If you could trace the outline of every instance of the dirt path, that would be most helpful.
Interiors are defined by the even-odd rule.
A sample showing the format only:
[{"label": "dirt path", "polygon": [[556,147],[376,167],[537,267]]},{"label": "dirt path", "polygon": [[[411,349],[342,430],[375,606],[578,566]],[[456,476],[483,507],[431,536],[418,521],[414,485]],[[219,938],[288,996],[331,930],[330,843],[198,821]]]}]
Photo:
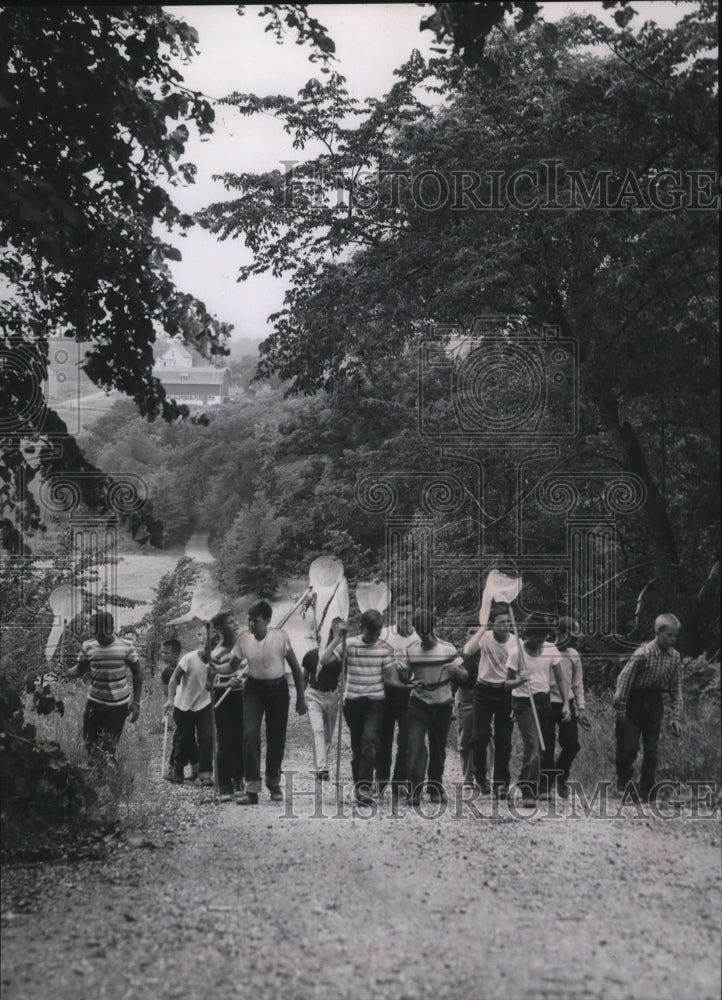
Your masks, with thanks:
[{"label": "dirt path", "polygon": [[457,755],[450,749],[447,774],[453,801],[440,817],[430,818],[404,807],[395,814],[387,799],[372,816],[355,815],[347,801],[339,811],[329,787],[315,800],[307,720],[293,717],[289,730],[286,803],[272,805],[266,796],[257,808],[220,805],[194,787],[175,788],[156,778],[154,792],[161,803],[182,797],[193,824],[173,831],[166,828],[119,845],[112,863],[91,862],[9,869],[3,878],[2,1000],[228,1000],[376,1000],[519,1000],[545,998],[624,1000],[715,1000],[720,994],[719,948],[721,923],[719,818],[658,819],[626,808],[624,819],[571,819],[569,804],[558,809],[562,816],[515,819],[504,804],[494,816],[487,798],[478,816],[470,804],[454,805],[452,784],[460,778]]}]

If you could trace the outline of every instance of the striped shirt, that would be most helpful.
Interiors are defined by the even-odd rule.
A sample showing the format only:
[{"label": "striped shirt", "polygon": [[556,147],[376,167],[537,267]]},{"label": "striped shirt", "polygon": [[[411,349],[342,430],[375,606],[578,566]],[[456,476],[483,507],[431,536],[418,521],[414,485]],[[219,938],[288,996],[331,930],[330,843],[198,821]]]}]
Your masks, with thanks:
[{"label": "striped shirt", "polygon": [[411,697],[432,705],[450,704],[452,700],[449,671],[449,667],[463,667],[463,661],[454,646],[446,642],[438,641],[429,649],[425,649],[419,641],[407,648],[406,654],[408,667],[413,675],[414,680],[430,686],[412,690]]},{"label": "striped shirt", "polygon": [[130,703],[132,692],[127,673],[128,669],[139,664],[138,654],[133,643],[113,635],[111,642],[103,646],[96,638],[83,643],[78,658],[78,665],[90,670],[90,689],[88,697],[91,701],[106,705],[121,705]]},{"label": "striped shirt", "polygon": [[[368,644],[363,643],[361,635],[347,639],[346,645],[347,657],[347,677],[344,696],[344,701],[364,697],[380,701],[385,697],[384,686],[384,671],[393,668],[393,651],[389,644],[381,640]],[[334,651],[334,655],[341,657],[341,648],[339,645]]]},{"label": "striped shirt", "polygon": [[[514,697],[529,698],[530,694],[549,693],[553,674],[552,669],[554,665],[560,665],[560,654],[555,644],[544,642],[539,654],[534,657],[521,643],[523,650],[523,661],[526,673],[530,675],[530,681],[514,689],[512,693]],[[516,675],[520,673],[519,664],[520,660],[519,651],[519,646],[515,641],[509,654],[508,667]]]},{"label": "striped shirt", "polygon": [[[581,658],[577,650],[571,647],[559,651],[561,669],[569,694],[574,699],[576,711],[585,712],[585,699],[583,683],[583,674]],[[552,672],[550,676],[550,695],[552,703],[562,703],[562,698]]]},{"label": "striped shirt", "polygon": [[681,660],[679,652],[675,649],[663,650],[655,639],[636,649],[622,670],[617,680],[615,699],[618,710],[626,711],[628,698],[632,690],[646,690],[669,691],[672,704],[672,719],[679,721],[682,709]]}]

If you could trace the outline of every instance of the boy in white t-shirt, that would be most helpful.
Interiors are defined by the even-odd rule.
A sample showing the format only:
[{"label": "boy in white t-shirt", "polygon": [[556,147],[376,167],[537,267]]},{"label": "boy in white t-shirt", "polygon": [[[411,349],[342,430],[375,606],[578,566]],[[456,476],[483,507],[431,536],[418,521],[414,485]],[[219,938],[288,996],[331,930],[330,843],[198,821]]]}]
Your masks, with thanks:
[{"label": "boy in white t-shirt", "polygon": [[296,691],[296,713],[303,716],[307,711],[302,670],[284,629],[271,628],[272,606],[262,599],[248,609],[248,629],[241,632],[234,645],[230,662],[230,670],[235,670],[246,659],[248,672],[243,694],[243,750],[246,793],[236,801],[241,805],[256,805],[261,788],[261,727],[265,715],[266,747],[265,780],[272,801],[283,801],[280,784],[286,737],[290,698],[288,683],[286,677],[286,663],[290,667]]},{"label": "boy in white t-shirt", "polygon": [[168,683],[168,697],[163,708],[166,714],[172,713],[176,728],[173,739],[170,775],[172,781],[181,785],[184,780],[184,765],[189,762],[193,771],[197,771],[202,785],[210,785],[212,777],[212,740],[211,699],[207,684],[207,661],[205,647],[205,636],[202,631],[199,635],[197,649],[184,655],[178,662]]},{"label": "boy in white t-shirt", "polygon": [[541,761],[541,747],[531,704],[532,697],[542,734],[548,729],[550,708],[550,679],[553,675],[562,698],[562,718],[566,721],[570,716],[568,690],[561,669],[559,653],[555,645],[546,641],[548,626],[543,616],[538,614],[529,614],[523,623],[523,643],[514,641],[508,657],[508,686],[515,689],[512,699],[513,713],[523,739],[523,758],[519,784],[522,790],[522,800],[525,805],[534,805],[538,796]]}]

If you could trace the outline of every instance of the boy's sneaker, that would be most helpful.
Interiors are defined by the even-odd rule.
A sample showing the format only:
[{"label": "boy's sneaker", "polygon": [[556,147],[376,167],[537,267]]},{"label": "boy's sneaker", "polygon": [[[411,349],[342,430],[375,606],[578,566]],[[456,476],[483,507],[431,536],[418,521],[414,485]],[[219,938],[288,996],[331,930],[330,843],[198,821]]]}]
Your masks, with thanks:
[{"label": "boy's sneaker", "polygon": [[560,798],[565,800],[569,798],[569,788],[566,782],[558,782],[557,787],[557,793]]},{"label": "boy's sneaker", "polygon": [[193,782],[197,781],[199,776],[199,771],[197,766],[192,766],[190,774],[186,780]]},{"label": "boy's sneaker", "polygon": [[164,779],[173,783],[182,785],[184,782],[184,775],[182,770],[178,771],[172,770],[168,770],[163,775]]},{"label": "boy's sneaker", "polygon": [[213,779],[206,777],[201,777],[199,783],[202,788],[209,788],[213,787]]},{"label": "boy's sneaker", "polygon": [[225,787],[220,789],[218,799],[219,802],[229,802],[233,801],[232,789]]},{"label": "boy's sneaker", "polygon": [[246,792],[245,794],[239,797],[235,802],[239,805],[257,805],[259,801],[258,793],[250,792]]},{"label": "boy's sneaker", "polygon": [[283,794],[279,786],[277,786],[270,789],[270,795],[271,801],[276,802],[283,802]]}]

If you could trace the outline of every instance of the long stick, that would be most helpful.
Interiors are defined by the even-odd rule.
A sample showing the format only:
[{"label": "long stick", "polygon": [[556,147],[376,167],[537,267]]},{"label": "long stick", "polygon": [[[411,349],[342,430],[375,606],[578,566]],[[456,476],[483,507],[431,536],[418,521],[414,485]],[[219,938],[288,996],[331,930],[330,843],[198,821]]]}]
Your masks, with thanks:
[{"label": "long stick", "polygon": [[[541,729],[531,688],[530,682],[527,682],[531,707],[534,720],[538,736],[541,753],[545,752],[545,744]],[[522,670],[525,670],[525,660],[521,641],[519,637],[512,608],[509,604],[509,614],[516,639],[519,657],[519,665]]]},{"label": "long stick", "polygon": [[[219,794],[219,788],[217,758],[217,741],[215,711],[214,698],[214,677],[211,673],[211,686],[210,690],[211,700],[211,727],[212,749],[213,777],[215,794],[217,798]],[[210,620],[205,623],[206,636],[205,634],[205,649],[207,662],[209,669],[211,668],[210,629]]]},{"label": "long stick", "polygon": [[166,711],[164,714],[164,733],[160,775],[162,779],[165,769],[165,765],[167,748],[168,726],[168,715]]},{"label": "long stick", "polygon": [[309,586],[295,605],[286,613],[275,627],[276,628],[282,628],[289,619],[301,605],[313,588]]},{"label": "long stick", "polygon": [[343,700],[347,662],[346,631],[344,628],[342,643],[341,671],[339,681],[338,717],[337,736],[337,747],[336,770],[336,790],[337,802],[341,801],[342,796],[340,780],[341,752],[343,704]]}]

